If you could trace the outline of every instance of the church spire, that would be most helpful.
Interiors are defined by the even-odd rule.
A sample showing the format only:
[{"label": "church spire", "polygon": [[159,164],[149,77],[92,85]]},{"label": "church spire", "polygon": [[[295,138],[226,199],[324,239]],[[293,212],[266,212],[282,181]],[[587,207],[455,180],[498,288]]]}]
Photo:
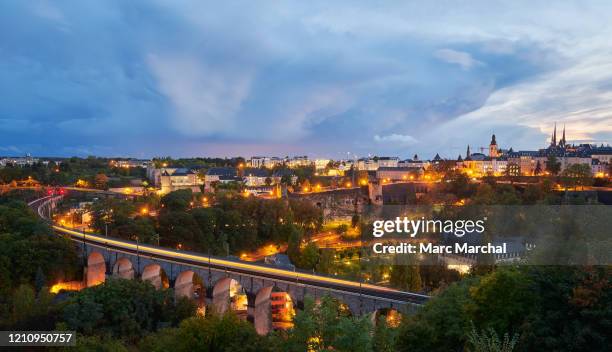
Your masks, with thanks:
[{"label": "church spire", "polygon": [[471,156],[470,147],[468,144],[466,154],[466,159],[470,157]]},{"label": "church spire", "polygon": [[555,121],[554,128],[552,138],[551,144],[552,146],[556,146],[557,145],[556,138],[556,123]]},{"label": "church spire", "polygon": [[563,129],[561,142],[559,143],[561,143],[564,148],[566,144],[565,125],[564,123]]},{"label": "church spire", "polygon": [[489,146],[489,157],[493,158],[497,158],[499,155],[498,148],[495,135],[494,133],[492,136],[491,142]]}]

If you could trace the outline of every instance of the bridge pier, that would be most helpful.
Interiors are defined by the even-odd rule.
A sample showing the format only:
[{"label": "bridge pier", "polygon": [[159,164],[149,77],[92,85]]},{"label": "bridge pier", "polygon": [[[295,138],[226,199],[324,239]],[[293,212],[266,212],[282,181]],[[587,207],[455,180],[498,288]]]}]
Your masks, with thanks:
[{"label": "bridge pier", "polygon": [[309,296],[316,300],[327,294],[344,303],[355,317],[371,314],[383,309],[392,309],[404,314],[413,314],[420,304],[380,297],[375,297],[357,292],[335,288],[319,287],[290,278],[276,279],[249,274],[229,271],[225,268],[209,267],[205,264],[184,264],[157,258],[147,255],[118,251],[103,244],[84,243],[74,236],[76,246],[81,250],[86,269],[85,284],[91,286],[105,282],[106,275],[128,279],[138,278],[150,282],[157,288],[174,287],[176,297],[190,297],[198,300],[200,309],[205,305],[212,306],[219,312],[224,312],[230,309],[239,309],[239,315],[255,324],[257,332],[263,334],[278,327],[279,310],[282,302],[296,308],[303,307],[305,298]]}]

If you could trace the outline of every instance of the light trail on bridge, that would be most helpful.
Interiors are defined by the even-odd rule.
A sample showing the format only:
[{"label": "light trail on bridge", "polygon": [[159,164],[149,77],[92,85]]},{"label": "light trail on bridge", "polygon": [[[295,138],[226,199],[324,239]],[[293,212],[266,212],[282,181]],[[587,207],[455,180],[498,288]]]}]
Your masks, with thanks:
[{"label": "light trail on bridge", "polygon": [[[66,235],[72,240],[79,243],[89,243],[105,248],[111,248],[143,256],[190,265],[195,265],[274,279],[280,279],[284,281],[308,285],[325,289],[333,289],[355,294],[419,305],[424,304],[430,297],[426,295],[401,291],[395,289],[325,276],[301,272],[230,260],[188,252],[172,250],[103,236],[75,231],[52,223],[53,230],[57,233]],[[39,215],[45,220],[49,220],[43,213],[43,207],[56,199],[50,196],[30,202],[30,206],[36,209]]]}]

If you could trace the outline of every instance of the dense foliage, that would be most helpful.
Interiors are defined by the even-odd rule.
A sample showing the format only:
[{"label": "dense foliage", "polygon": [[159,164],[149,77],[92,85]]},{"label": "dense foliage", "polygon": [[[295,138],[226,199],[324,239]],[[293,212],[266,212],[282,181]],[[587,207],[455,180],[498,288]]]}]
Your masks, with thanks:
[{"label": "dense foliage", "polygon": [[[280,199],[262,199],[251,197],[245,197],[235,192],[220,193],[215,196],[215,206],[202,207],[202,196],[197,196],[187,189],[175,191],[165,195],[157,202],[152,195],[138,202],[115,199],[106,199],[95,202],[92,206],[93,228],[102,233],[108,230],[109,235],[126,239],[133,239],[137,236],[141,242],[156,244],[176,248],[187,249],[215,255],[239,254],[265,244],[278,244],[287,243],[294,237],[299,242],[302,237],[320,228],[322,221],[321,210],[304,201],[293,201],[287,202]],[[144,208],[153,209],[159,205],[158,217],[144,215],[139,211]]]},{"label": "dense foliage", "polygon": [[47,225],[41,222],[31,209],[23,202],[6,197],[0,197],[0,326],[13,327],[31,324],[39,326],[48,320],[47,315],[53,313],[46,310],[49,302],[46,295],[46,286],[60,280],[71,279],[78,276],[78,262],[75,250],[70,241],[54,236]]},{"label": "dense foliage", "polygon": [[108,279],[105,283],[80,291],[68,300],[63,309],[63,319],[69,328],[76,330],[86,335],[107,335],[133,342],[150,332],[154,331],[163,323],[169,324],[195,314],[195,304],[189,301],[188,309],[177,309],[177,304],[182,306],[183,302],[174,302],[172,290],[156,290],[150,283],[136,280],[114,279]]},{"label": "dense foliage", "polygon": [[178,328],[165,329],[144,339],[139,346],[142,351],[160,352],[169,351],[181,352],[200,351],[210,352],[239,351],[249,352],[272,351],[265,337],[260,337],[250,323],[239,319],[236,315],[229,313],[221,316],[212,314],[204,318],[194,317],[183,321]]},{"label": "dense foliage", "polygon": [[128,186],[133,181],[138,181],[145,178],[145,170],[142,168],[131,168],[115,167],[110,163],[111,159],[94,157],[81,158],[73,157],[72,158],[58,159],[47,164],[38,163],[28,166],[14,166],[10,164],[0,169],[0,184],[24,180],[29,177],[45,185],[61,186],[74,185],[80,180],[91,187],[96,187],[100,188]]},{"label": "dense foliage", "polygon": [[568,351],[607,351],[610,346],[609,332],[612,327],[612,279],[610,267],[535,267],[524,266],[519,268],[500,268],[487,276],[465,280],[453,285],[428,303],[417,315],[406,320],[401,329],[397,348],[401,351],[441,351],[456,350],[467,342],[473,324],[480,329],[493,329],[498,336],[519,334],[516,350],[527,351],[545,350]]}]

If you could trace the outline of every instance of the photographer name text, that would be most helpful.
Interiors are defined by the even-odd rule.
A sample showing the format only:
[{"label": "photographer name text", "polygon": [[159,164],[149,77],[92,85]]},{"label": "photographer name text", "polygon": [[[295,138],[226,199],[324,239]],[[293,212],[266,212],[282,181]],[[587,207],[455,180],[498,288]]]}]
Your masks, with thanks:
[{"label": "photographer name text", "polygon": [[503,254],[507,253],[506,243],[495,245],[489,243],[482,245],[470,245],[466,243],[456,243],[453,245],[438,245],[431,243],[403,243],[391,245],[388,245],[378,242],[373,244],[373,251],[377,254],[460,254]]}]

